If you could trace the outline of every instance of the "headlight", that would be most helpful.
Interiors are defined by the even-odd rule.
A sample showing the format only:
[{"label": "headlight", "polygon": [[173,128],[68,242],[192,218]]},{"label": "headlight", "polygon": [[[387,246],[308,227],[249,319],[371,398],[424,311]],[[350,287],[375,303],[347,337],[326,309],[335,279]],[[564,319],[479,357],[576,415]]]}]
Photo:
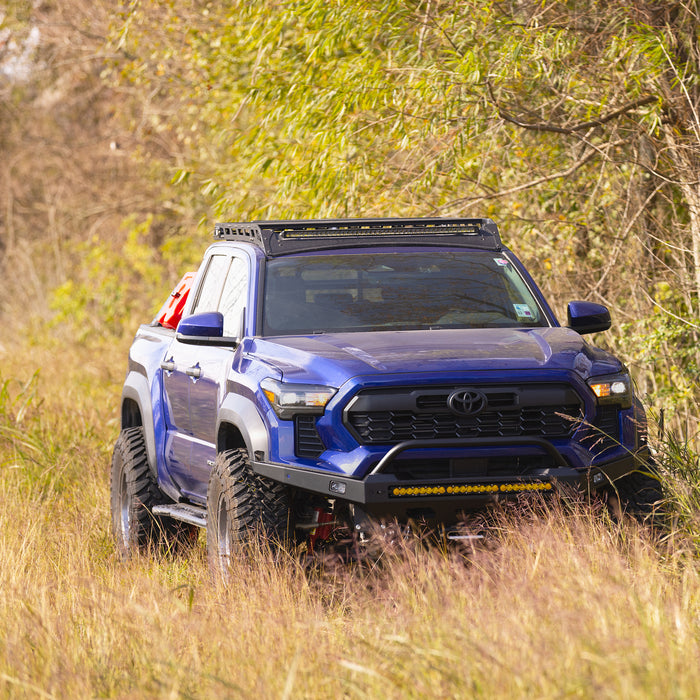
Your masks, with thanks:
[{"label": "headlight", "polygon": [[297,414],[322,414],[325,406],[338,390],[336,388],[320,385],[298,384],[285,383],[271,378],[266,378],[260,384],[262,390],[278,416],[283,419],[291,419]]},{"label": "headlight", "polygon": [[629,374],[625,373],[596,377],[594,377],[588,380],[588,384],[597,398],[598,404],[618,404],[625,408],[631,407],[633,393]]}]

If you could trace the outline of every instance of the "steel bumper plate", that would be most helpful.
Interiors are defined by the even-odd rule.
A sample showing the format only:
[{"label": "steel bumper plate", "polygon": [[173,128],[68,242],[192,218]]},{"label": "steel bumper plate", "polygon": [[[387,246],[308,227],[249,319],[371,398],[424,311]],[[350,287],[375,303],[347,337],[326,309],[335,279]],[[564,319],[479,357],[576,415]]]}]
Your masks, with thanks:
[{"label": "steel bumper plate", "polygon": [[252,466],[254,472],[290,486],[332,498],[338,498],[360,505],[398,505],[399,500],[402,505],[449,501],[471,504],[475,501],[490,501],[500,498],[509,498],[520,494],[552,492],[565,485],[577,488],[585,492],[599,489],[640,466],[634,456],[630,455],[624,459],[587,469],[576,469],[569,467],[560,467],[532,470],[523,476],[489,478],[481,476],[468,478],[410,481],[399,479],[393,474],[373,473],[361,480],[349,478],[344,475],[267,462],[255,461]]}]

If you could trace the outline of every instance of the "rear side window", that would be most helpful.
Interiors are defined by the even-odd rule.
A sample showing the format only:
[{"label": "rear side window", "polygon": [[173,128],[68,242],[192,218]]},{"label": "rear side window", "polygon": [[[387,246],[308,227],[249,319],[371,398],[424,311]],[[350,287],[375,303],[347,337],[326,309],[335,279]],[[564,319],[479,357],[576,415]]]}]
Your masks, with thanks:
[{"label": "rear side window", "polygon": [[247,299],[248,277],[248,267],[245,259],[224,255],[213,255],[209,261],[206,272],[193,309],[193,313],[217,311],[221,312],[224,318],[224,336],[238,336],[242,331],[242,322]]},{"label": "rear side window", "polygon": [[231,261],[221,297],[218,309],[224,316],[224,335],[231,337],[240,335],[242,331],[242,321],[247,298],[248,278],[248,271],[246,261],[234,257]]},{"label": "rear side window", "polygon": [[198,313],[212,311],[217,311],[222,291],[225,278],[230,264],[231,258],[225,255],[213,255],[209,261],[203,282],[200,287],[196,301],[193,309],[193,313]]}]

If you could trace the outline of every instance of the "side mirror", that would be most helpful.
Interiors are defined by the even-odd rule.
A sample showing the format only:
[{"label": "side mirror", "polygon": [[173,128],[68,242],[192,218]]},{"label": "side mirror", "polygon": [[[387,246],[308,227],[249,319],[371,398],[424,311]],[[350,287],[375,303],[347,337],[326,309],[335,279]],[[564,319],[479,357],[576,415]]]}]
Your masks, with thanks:
[{"label": "side mirror", "polygon": [[237,338],[223,338],[224,316],[219,312],[204,312],[189,316],[181,320],[176,329],[176,337],[178,341],[189,344],[231,346],[239,343]]},{"label": "side mirror", "polygon": [[206,312],[192,315],[181,320],[177,327],[177,331],[178,335],[204,337],[219,337],[223,336],[223,315],[219,312]]},{"label": "side mirror", "polygon": [[567,311],[568,327],[582,335],[604,331],[609,329],[611,325],[611,320],[610,313],[607,307],[596,303],[583,301],[573,301],[568,304]]}]

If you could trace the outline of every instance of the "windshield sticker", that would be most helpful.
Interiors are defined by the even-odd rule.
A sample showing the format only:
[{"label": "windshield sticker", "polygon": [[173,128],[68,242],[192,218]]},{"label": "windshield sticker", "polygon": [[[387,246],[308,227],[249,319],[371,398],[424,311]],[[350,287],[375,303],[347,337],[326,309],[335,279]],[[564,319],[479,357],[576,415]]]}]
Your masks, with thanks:
[{"label": "windshield sticker", "polygon": [[494,258],[494,261],[497,265],[505,267],[509,265],[509,261],[505,259],[501,258]]},{"label": "windshield sticker", "polygon": [[528,304],[513,304],[514,309],[516,314],[519,319],[523,318],[532,319],[534,318],[534,315]]}]

